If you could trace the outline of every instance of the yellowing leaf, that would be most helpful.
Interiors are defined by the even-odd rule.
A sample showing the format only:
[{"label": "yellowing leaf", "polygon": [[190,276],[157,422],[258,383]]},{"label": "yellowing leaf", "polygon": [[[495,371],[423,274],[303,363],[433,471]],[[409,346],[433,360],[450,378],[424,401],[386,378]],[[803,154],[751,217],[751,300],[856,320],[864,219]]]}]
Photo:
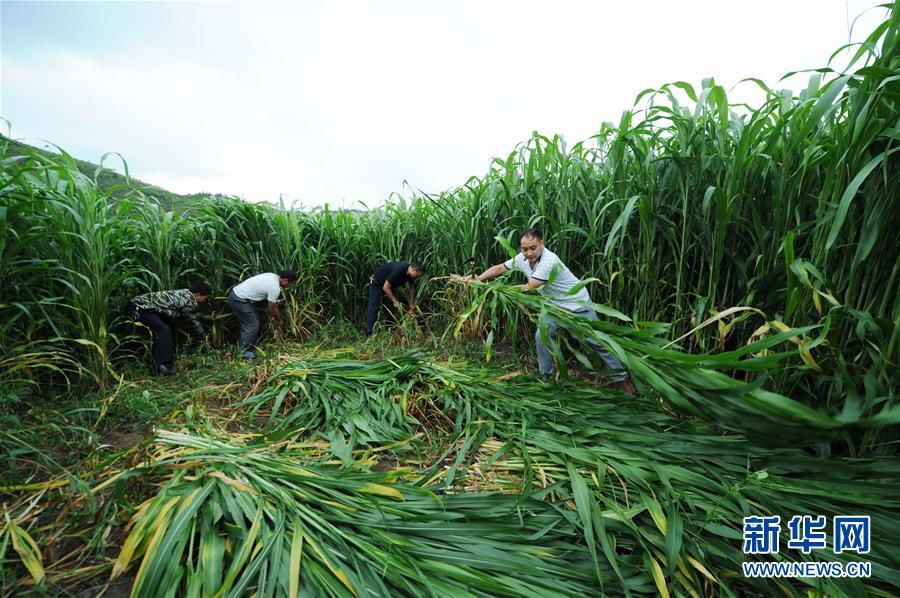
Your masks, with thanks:
[{"label": "yellowing leaf", "polygon": [[710,580],[717,583],[716,579],[705,567],[705,566],[693,557],[688,557],[688,562],[698,571]]},{"label": "yellowing leaf", "polygon": [[765,323],[757,328],[751,335],[750,338],[751,340],[756,338],[761,337],[770,331],[770,327],[768,323]]},{"label": "yellowing leaf", "polygon": [[350,582],[345,572],[341,568],[334,566],[324,553],[319,548],[315,542],[309,536],[304,534],[306,540],[310,546],[320,559],[337,578],[356,596],[358,596],[358,594]]},{"label": "yellowing leaf", "polygon": [[[791,342],[798,346],[801,358],[805,364],[820,372],[822,371],[821,367],[815,362],[809,350],[803,348],[804,346],[802,340],[796,336],[789,339]],[[790,332],[792,329],[784,323],[778,320],[774,320],[769,323],[782,332]]]},{"label": "yellowing leaf", "polygon": [[285,471],[301,476],[305,477],[309,477],[316,478],[321,476],[307,469],[297,466],[288,466],[290,467],[285,467]]},{"label": "yellowing leaf", "polygon": [[233,487],[241,491],[256,495],[258,494],[253,488],[246,483],[230,478],[220,471],[212,471],[207,474],[208,476],[216,478]]},{"label": "yellowing leaf", "polygon": [[649,498],[645,501],[649,512],[654,522],[663,535],[667,534],[668,525],[667,520],[658,501],[657,501],[655,497],[651,499]]},{"label": "yellowing leaf", "polygon": [[354,507],[349,506],[335,501],[329,500],[322,500],[323,504],[327,504],[339,508],[349,511],[354,512],[358,510]]},{"label": "yellowing leaf", "polygon": [[361,491],[374,494],[391,497],[400,500],[405,500],[404,495],[396,489],[385,485],[372,483],[368,483],[360,489]]},{"label": "yellowing leaf", "polygon": [[669,594],[662,569],[657,560],[652,557],[648,557],[652,564],[652,574],[660,595],[664,598],[669,598]]},{"label": "yellowing leaf", "polygon": [[[146,565],[151,561],[154,554],[164,535],[166,528],[163,524],[171,510],[178,501],[179,497],[175,496],[165,503],[160,511],[154,519],[150,527],[150,531],[152,538],[137,573],[135,584],[141,579]],[[138,533],[137,529],[131,533],[134,535]],[[130,562],[130,554],[128,559]],[[123,546],[123,553],[125,549]],[[127,561],[125,566],[127,567]]]},{"label": "yellowing leaf", "polygon": [[30,484],[4,486],[0,486],[0,493],[8,493],[35,490],[48,490],[68,485],[70,482],[66,479],[59,479],[56,480]]},{"label": "yellowing leaf", "polygon": [[692,598],[700,598],[699,594],[691,585],[691,583],[688,577],[680,572],[676,572],[675,577],[681,584]]},{"label": "yellowing leaf", "polygon": [[299,592],[300,570],[302,557],[303,541],[304,535],[299,517],[295,517],[294,522],[294,530],[291,543],[290,566],[289,589],[289,596],[292,598],[297,598]]},{"label": "yellowing leaf", "polygon": [[12,521],[7,517],[7,529],[12,540],[13,548],[18,554],[23,563],[36,583],[40,583],[45,578],[45,571],[42,564],[42,555],[36,543],[26,531]]}]

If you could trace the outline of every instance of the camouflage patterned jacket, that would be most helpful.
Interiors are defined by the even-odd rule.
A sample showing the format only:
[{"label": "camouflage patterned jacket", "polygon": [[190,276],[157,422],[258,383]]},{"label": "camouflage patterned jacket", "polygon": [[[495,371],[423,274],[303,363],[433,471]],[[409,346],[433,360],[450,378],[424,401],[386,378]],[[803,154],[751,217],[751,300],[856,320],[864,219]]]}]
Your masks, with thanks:
[{"label": "camouflage patterned jacket", "polygon": [[199,320],[199,304],[193,296],[189,289],[180,289],[165,291],[153,292],[140,295],[134,298],[132,302],[137,309],[161,314],[170,318],[186,318],[190,320],[197,334],[201,337],[206,333]]}]

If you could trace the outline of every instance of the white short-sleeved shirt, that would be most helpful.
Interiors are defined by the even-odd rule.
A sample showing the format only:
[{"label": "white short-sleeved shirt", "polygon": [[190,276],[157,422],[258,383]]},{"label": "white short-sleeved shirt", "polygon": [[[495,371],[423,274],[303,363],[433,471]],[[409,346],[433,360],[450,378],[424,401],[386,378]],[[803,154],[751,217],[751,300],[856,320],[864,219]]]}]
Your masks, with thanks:
[{"label": "white short-sleeved shirt", "polygon": [[234,287],[233,291],[237,297],[251,301],[261,301],[265,299],[273,303],[277,302],[281,292],[278,275],[274,273],[264,273],[252,277],[242,282]]},{"label": "white short-sleeved shirt", "polygon": [[557,255],[545,247],[540,257],[533,268],[521,252],[511,259],[506,261],[503,265],[509,270],[518,270],[530,277],[545,283],[538,287],[538,292],[551,298],[553,303],[570,311],[576,311],[586,308],[580,302],[590,301],[590,297],[586,287],[581,288],[578,292],[572,295],[566,295],[570,290],[582,281],[573,275]]}]

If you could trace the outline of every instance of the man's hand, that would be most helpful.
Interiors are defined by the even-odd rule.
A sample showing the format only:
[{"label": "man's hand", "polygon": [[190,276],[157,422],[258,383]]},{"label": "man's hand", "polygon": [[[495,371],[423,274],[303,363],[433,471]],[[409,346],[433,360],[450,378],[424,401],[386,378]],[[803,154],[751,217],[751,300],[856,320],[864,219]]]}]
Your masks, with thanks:
[{"label": "man's hand", "polygon": [[527,292],[538,288],[545,284],[545,282],[534,278],[529,278],[528,283],[519,286],[523,291]]},{"label": "man's hand", "polygon": [[401,308],[401,304],[397,297],[392,293],[387,293],[388,297],[395,309],[399,309]]}]

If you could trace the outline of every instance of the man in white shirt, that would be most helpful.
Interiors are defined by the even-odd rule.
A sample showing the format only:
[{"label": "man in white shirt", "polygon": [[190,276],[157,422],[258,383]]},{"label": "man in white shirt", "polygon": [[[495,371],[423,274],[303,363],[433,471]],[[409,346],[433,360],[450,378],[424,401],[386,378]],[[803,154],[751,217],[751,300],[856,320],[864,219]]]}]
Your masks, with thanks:
[{"label": "man in white shirt", "polygon": [[243,359],[252,359],[256,357],[254,350],[259,334],[259,320],[252,303],[266,300],[269,315],[275,322],[280,331],[284,331],[283,321],[277,307],[278,301],[282,289],[298,279],[298,274],[292,270],[285,270],[277,274],[273,273],[265,273],[254,276],[233,287],[228,297],[228,301],[240,324],[240,342]]},{"label": "man in white shirt", "polygon": [[[596,312],[582,303],[591,301],[586,287],[571,295],[566,294],[581,282],[565,265],[556,254],[545,248],[540,231],[535,228],[529,228],[522,233],[519,240],[521,252],[511,259],[491,267],[475,278],[480,281],[487,281],[499,276],[510,270],[519,270],[528,277],[527,283],[520,286],[526,291],[536,289],[556,305],[590,320],[597,320]],[[595,350],[609,369],[618,372],[611,377],[629,394],[635,395],[637,390],[621,362],[605,348],[588,340],[589,345]],[[540,376],[549,377],[555,375],[555,367],[552,356],[541,338],[538,330],[535,335]],[[558,335],[559,323],[550,317],[549,324],[549,334],[553,339]]]}]

